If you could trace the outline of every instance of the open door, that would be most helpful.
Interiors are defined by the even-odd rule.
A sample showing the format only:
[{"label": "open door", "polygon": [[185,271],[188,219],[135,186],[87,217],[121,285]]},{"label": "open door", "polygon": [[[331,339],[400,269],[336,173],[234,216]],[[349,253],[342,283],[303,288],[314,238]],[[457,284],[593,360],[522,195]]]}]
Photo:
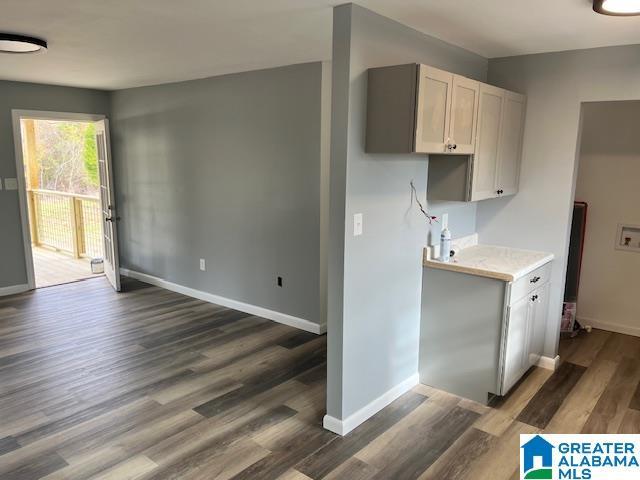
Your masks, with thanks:
[{"label": "open door", "polygon": [[105,275],[116,291],[120,291],[120,281],[118,247],[117,234],[117,213],[115,203],[115,197],[113,185],[113,175],[109,133],[108,126],[108,120],[104,119],[96,122],[96,140],[97,146],[100,192],[102,214],[104,249],[104,267]]}]

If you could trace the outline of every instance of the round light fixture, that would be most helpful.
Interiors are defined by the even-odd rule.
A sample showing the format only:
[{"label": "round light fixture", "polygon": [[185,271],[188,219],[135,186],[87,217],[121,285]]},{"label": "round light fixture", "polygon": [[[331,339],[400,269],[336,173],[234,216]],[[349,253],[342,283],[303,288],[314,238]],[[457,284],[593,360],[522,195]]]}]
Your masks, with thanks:
[{"label": "round light fixture", "polygon": [[47,50],[47,41],[33,37],[15,34],[5,33],[0,33],[0,52],[5,53],[20,54],[29,53],[33,53]]},{"label": "round light fixture", "polygon": [[606,15],[619,16],[631,16],[640,15],[640,0],[593,0],[593,9],[598,13]]}]

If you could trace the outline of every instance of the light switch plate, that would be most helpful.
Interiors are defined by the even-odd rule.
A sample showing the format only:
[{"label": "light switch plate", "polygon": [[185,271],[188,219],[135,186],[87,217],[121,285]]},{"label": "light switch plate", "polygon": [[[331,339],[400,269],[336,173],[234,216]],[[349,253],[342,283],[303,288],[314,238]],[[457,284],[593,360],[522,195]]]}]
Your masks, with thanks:
[{"label": "light switch plate", "polygon": [[199,261],[199,267],[201,271],[206,271],[206,263],[205,259],[202,259],[202,257]]},{"label": "light switch plate", "polygon": [[363,234],[363,214],[361,213],[356,213],[358,214],[354,214],[354,236],[359,236]]},{"label": "light switch plate", "polygon": [[17,178],[5,178],[4,181],[4,185],[6,190],[16,190],[18,189],[18,185]]}]

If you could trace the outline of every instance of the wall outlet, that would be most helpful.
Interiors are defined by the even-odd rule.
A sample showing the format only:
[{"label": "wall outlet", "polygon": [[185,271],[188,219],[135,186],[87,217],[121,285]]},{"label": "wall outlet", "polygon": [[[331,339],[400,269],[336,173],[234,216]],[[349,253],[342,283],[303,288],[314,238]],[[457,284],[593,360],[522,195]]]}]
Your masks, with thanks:
[{"label": "wall outlet", "polygon": [[18,185],[17,178],[5,178],[4,183],[5,189],[8,190],[18,190]]},{"label": "wall outlet", "polygon": [[358,214],[354,214],[354,231],[353,235],[355,236],[359,236],[363,234],[363,214],[361,213],[356,213]]},{"label": "wall outlet", "polygon": [[200,258],[202,259],[199,260],[199,267],[201,271],[205,271],[206,269],[206,264],[205,259]]},{"label": "wall outlet", "polygon": [[278,287],[282,287],[283,285],[283,278],[280,276],[278,276],[277,279],[277,285]]}]

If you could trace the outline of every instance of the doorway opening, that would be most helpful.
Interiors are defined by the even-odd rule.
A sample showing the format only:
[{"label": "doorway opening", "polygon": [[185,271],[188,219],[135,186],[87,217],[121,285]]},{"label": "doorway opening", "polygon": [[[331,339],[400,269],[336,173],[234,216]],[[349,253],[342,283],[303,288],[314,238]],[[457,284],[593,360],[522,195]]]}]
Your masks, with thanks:
[{"label": "doorway opening", "polygon": [[103,274],[104,249],[102,243],[102,232],[95,132],[95,125],[91,122],[48,120],[22,118],[20,122],[29,224],[35,276],[35,286],[39,288],[82,280]]},{"label": "doorway opening", "polygon": [[115,216],[107,123],[105,117],[79,114],[14,111],[14,129],[23,233],[28,281],[30,289],[45,287],[78,281],[105,275],[117,291],[119,286]]},{"label": "doorway opening", "polygon": [[605,336],[610,332],[640,336],[640,323],[638,316],[640,301],[637,296],[637,286],[640,281],[640,211],[637,206],[638,182],[640,175],[640,138],[637,134],[637,126],[640,121],[640,101],[616,101],[588,102],[582,104],[582,127],[580,139],[574,210],[568,260],[564,310],[561,330],[563,334],[577,334],[577,328],[595,329],[593,335]]}]

